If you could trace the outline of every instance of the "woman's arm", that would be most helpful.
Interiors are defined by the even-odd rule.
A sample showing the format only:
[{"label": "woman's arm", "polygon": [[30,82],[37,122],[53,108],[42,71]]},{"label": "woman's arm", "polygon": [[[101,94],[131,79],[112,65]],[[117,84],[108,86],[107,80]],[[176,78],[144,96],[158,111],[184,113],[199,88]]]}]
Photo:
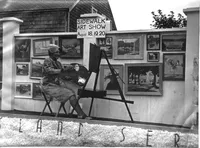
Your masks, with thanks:
[{"label": "woman's arm", "polygon": [[44,60],[43,69],[43,73],[48,74],[59,74],[61,72],[62,68],[61,66],[60,66],[56,68],[54,66],[51,60],[50,59],[46,59]]}]

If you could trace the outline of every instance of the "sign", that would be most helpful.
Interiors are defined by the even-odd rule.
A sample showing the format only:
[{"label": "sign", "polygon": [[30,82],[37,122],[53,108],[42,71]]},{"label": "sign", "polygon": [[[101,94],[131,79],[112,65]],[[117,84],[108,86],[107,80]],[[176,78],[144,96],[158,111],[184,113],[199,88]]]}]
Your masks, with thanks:
[{"label": "sign", "polygon": [[105,37],[106,31],[105,33],[106,27],[106,18],[94,17],[96,18],[92,17],[94,18],[87,18],[77,19],[77,38],[92,37],[105,38]]}]

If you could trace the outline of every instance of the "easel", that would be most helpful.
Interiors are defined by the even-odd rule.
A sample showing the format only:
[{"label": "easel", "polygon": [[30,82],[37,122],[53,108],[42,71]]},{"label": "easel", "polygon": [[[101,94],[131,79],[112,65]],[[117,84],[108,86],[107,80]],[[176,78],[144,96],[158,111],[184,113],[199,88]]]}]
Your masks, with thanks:
[{"label": "easel", "polygon": [[[77,102],[77,104],[81,97],[82,98],[86,97],[90,97],[92,98],[89,112],[89,116],[90,116],[94,99],[94,98],[99,99],[111,100],[112,101],[124,102],[129,115],[132,122],[134,122],[134,121],[131,114],[128,106],[127,103],[133,104],[134,103],[133,101],[129,101],[125,100],[125,98],[122,91],[118,81],[117,78],[117,74],[116,72],[110,63],[108,59],[105,51],[99,49],[101,48],[96,45],[90,44],[90,52],[89,73],[90,71],[89,76],[84,85],[81,89],[78,90],[79,98]],[[97,83],[98,79],[100,66],[101,60],[103,57],[103,55],[106,60],[109,68],[111,72],[113,77],[114,77],[114,81],[116,81],[118,90],[121,97],[121,101],[120,99],[116,99],[104,97],[106,96],[106,91],[100,91],[96,90]],[[87,84],[92,73],[93,72],[97,73],[96,74],[93,90],[86,90],[85,88]],[[73,109],[71,113],[73,113],[74,109]]]}]

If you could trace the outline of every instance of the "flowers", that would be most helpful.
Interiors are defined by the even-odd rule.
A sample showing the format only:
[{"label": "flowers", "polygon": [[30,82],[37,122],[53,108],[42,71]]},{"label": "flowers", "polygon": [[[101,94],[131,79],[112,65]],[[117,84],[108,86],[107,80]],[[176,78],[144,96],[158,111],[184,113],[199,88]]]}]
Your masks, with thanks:
[{"label": "flowers", "polygon": [[[145,129],[126,126],[105,125],[97,124],[90,124],[86,122],[81,124],[79,122],[75,122],[63,121],[61,125],[59,120],[42,120],[40,127],[41,127],[41,131],[36,132],[38,125],[38,119],[14,118],[3,117],[0,121],[1,128],[0,129],[0,146],[132,146],[143,147],[147,145],[147,144],[156,147],[173,147],[175,142],[175,138],[174,133],[178,134],[180,139],[176,138],[178,146],[185,147],[198,147],[198,135],[196,134],[188,133],[172,132],[160,130],[149,130]],[[147,142],[147,134],[151,136],[148,137],[148,144]],[[57,127],[62,125],[62,128]]]}]

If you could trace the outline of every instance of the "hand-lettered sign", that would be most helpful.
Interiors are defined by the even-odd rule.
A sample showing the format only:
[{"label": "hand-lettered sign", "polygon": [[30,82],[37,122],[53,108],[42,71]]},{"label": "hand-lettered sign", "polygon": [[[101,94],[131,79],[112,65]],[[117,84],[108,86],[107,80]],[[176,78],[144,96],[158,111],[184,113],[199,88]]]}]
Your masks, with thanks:
[{"label": "hand-lettered sign", "polygon": [[93,17],[91,18],[85,18],[77,19],[77,38],[92,37],[105,38],[106,22],[106,18],[97,17]]}]

